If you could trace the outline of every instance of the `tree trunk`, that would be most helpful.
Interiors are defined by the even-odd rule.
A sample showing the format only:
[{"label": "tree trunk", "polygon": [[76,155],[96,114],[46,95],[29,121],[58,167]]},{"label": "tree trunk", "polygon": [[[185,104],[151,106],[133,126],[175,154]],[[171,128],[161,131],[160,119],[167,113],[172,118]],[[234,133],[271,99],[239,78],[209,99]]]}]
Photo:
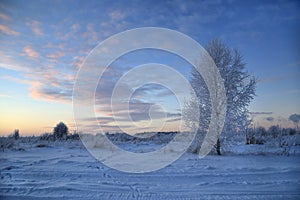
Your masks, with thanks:
[{"label": "tree trunk", "polygon": [[217,155],[221,155],[221,147],[220,140],[218,137],[217,141],[216,146]]}]

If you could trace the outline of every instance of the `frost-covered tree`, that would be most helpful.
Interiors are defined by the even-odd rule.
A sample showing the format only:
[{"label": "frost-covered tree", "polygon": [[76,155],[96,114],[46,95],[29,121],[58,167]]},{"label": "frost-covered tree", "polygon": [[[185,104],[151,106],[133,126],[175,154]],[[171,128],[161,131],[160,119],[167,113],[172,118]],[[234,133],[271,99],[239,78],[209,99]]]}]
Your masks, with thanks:
[{"label": "frost-covered tree", "polygon": [[300,121],[300,114],[293,114],[289,116],[289,120],[293,122],[296,128],[298,129],[298,125]]},{"label": "frost-covered tree", "polygon": [[[245,64],[241,55],[238,50],[229,48],[222,41],[215,39],[210,42],[206,47],[206,50],[214,61],[219,71],[224,82],[227,100],[227,108],[226,119],[222,134],[228,138],[232,134],[243,131],[249,126],[250,122],[248,119],[248,111],[247,107],[255,95],[256,79],[247,72],[245,68]],[[211,113],[211,107],[210,96],[206,85],[200,74],[195,69],[192,71],[191,84],[195,91],[198,98],[200,112],[199,129],[198,134],[203,135],[207,130],[209,125]],[[186,103],[185,113],[187,114],[193,112],[195,103],[192,100]],[[217,154],[221,155],[221,136],[219,135],[216,145]],[[199,150],[201,141],[195,143],[198,143],[192,151]],[[188,119],[186,123],[190,123]]]},{"label": "frost-covered tree", "polygon": [[63,139],[67,137],[68,131],[68,127],[62,122],[61,122],[57,124],[53,131],[54,138],[57,139]]},{"label": "frost-covered tree", "polygon": [[276,138],[280,136],[282,131],[280,126],[278,125],[272,125],[274,126],[270,126],[267,132],[267,133],[269,137]]},{"label": "frost-covered tree", "polygon": [[266,139],[267,133],[267,132],[265,128],[260,126],[261,127],[253,128],[252,127],[247,129],[246,134],[246,144],[264,144]]}]

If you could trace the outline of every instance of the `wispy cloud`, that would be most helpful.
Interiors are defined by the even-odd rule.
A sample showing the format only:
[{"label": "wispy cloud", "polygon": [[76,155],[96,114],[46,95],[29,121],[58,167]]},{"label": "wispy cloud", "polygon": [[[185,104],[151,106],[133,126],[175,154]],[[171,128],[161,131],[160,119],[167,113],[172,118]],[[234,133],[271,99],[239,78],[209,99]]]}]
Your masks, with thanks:
[{"label": "wispy cloud", "polygon": [[15,77],[9,76],[4,76],[0,77],[2,79],[4,79],[15,82],[29,85],[30,96],[35,99],[41,100],[52,101],[69,103],[71,102],[72,92],[72,88],[73,84],[72,79],[75,77],[67,76],[64,80],[57,79],[56,80],[54,75],[52,76],[47,73],[40,75],[40,79],[31,80],[29,79],[23,79]]},{"label": "wispy cloud", "polygon": [[29,85],[29,96],[34,99],[48,101],[62,102],[67,103],[71,103],[72,96],[72,92],[75,75],[65,74],[56,70],[44,68],[36,69],[42,72],[33,72],[33,71],[24,73],[23,78],[19,78],[11,76],[1,76],[0,78],[3,79],[23,84]]},{"label": "wispy cloud", "polygon": [[273,122],[274,121],[274,117],[267,117],[264,119],[270,122]]},{"label": "wispy cloud", "polygon": [[24,66],[20,66],[19,64],[9,64],[0,62],[0,68],[11,70],[17,71],[20,72],[24,72],[28,71],[28,68]]},{"label": "wispy cloud", "polygon": [[54,70],[48,70],[47,72],[43,73],[41,73],[39,78],[35,78],[35,81],[31,84],[30,91],[30,96],[34,98],[35,99],[49,101],[54,101],[58,102],[71,103],[72,95],[73,84],[74,82],[75,76],[70,74],[62,73],[58,71]]},{"label": "wispy cloud", "polygon": [[3,25],[0,25],[0,31],[1,31],[8,35],[16,35],[14,36],[20,35],[20,33],[11,29],[7,26]]},{"label": "wispy cloud", "polygon": [[47,55],[47,57],[53,59],[53,60],[57,60],[66,54],[63,52],[56,52],[58,53],[54,53]]},{"label": "wispy cloud", "polygon": [[19,83],[26,84],[34,84],[34,81],[29,80],[25,79],[22,79],[11,76],[1,76],[0,78],[3,79]]},{"label": "wispy cloud", "polygon": [[81,27],[80,24],[76,23],[72,25],[71,28],[73,31],[78,31],[80,28]]},{"label": "wispy cloud", "polygon": [[269,115],[274,113],[272,112],[249,112],[249,114],[254,115]]},{"label": "wispy cloud", "polygon": [[39,36],[43,35],[42,25],[39,21],[33,20],[30,21],[26,23],[29,27],[30,27],[32,31],[35,35]]},{"label": "wispy cloud", "polygon": [[11,70],[19,72],[28,72],[30,68],[27,66],[21,63],[12,56],[10,55],[6,55],[8,54],[1,51],[0,52],[0,68]]},{"label": "wispy cloud", "polygon": [[287,74],[289,75],[282,76],[278,76],[268,77],[262,78],[257,81],[261,82],[278,82],[294,79],[298,79],[300,74]]},{"label": "wispy cloud", "polygon": [[110,16],[112,20],[116,21],[121,20],[125,18],[125,14],[119,10],[115,10],[111,12],[110,11],[109,16]]},{"label": "wispy cloud", "polygon": [[83,62],[85,58],[86,57],[82,57],[76,56],[73,58],[74,62],[73,60],[72,65],[76,67],[78,69],[79,69]]},{"label": "wispy cloud", "polygon": [[95,27],[96,26],[92,23],[88,23],[86,27],[86,31],[83,33],[83,37],[87,39],[88,43],[93,45],[99,42],[100,41],[99,34],[96,30]]},{"label": "wispy cloud", "polygon": [[12,96],[5,94],[0,94],[0,98],[11,98]]},{"label": "wispy cloud", "polygon": [[30,46],[25,46],[23,49],[23,50],[29,58],[34,59],[38,58],[40,56],[38,52],[37,52]]},{"label": "wispy cloud", "polygon": [[300,89],[295,89],[291,90],[288,90],[287,93],[290,94],[300,94]]},{"label": "wispy cloud", "polygon": [[0,13],[0,18],[7,21],[10,21],[12,19],[10,17],[2,13]]},{"label": "wispy cloud", "polygon": [[166,122],[178,122],[182,120],[182,118],[180,117],[176,117],[178,118],[172,118],[167,120]]},{"label": "wispy cloud", "polygon": [[31,92],[30,91],[30,96],[34,98],[34,99],[50,101],[62,102],[69,103],[71,102],[72,92],[72,90],[58,87],[49,86],[42,84],[39,82],[34,82],[30,88]]}]

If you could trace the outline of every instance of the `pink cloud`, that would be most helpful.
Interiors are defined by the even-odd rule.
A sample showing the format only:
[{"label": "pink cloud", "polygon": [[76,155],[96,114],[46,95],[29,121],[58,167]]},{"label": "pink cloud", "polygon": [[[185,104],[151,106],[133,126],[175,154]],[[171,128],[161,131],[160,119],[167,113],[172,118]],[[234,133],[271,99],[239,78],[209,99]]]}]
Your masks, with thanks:
[{"label": "pink cloud", "polygon": [[0,51],[0,68],[11,70],[12,70],[20,72],[28,72],[29,70],[28,66],[24,66],[24,65],[19,63],[16,59],[13,59],[13,57],[5,54],[4,52]]},{"label": "pink cloud", "polygon": [[58,90],[50,90],[44,87],[46,87],[46,86],[39,82],[34,82],[31,84],[30,91],[30,96],[35,99],[40,100],[55,102],[68,103],[68,104],[72,102],[71,99],[71,97],[69,93],[63,93],[64,89],[60,90],[63,92],[59,92]]},{"label": "pink cloud", "polygon": [[0,78],[3,79],[4,79],[15,82],[25,84],[33,84],[34,82],[34,81],[23,79],[18,78],[10,76],[1,76]]},{"label": "pink cloud", "polygon": [[65,55],[63,52],[59,52],[55,54],[51,54],[47,55],[47,57],[52,59],[56,60],[60,58]]},{"label": "pink cloud", "polygon": [[9,28],[9,27],[2,25],[0,25],[0,31],[1,31],[8,35],[19,35],[20,33]]},{"label": "pink cloud", "polygon": [[95,29],[95,28],[94,24],[90,23],[88,25],[87,23],[86,29],[87,31],[83,33],[83,37],[86,38],[89,44],[94,44],[98,42],[99,42],[99,34]]},{"label": "pink cloud", "polygon": [[29,46],[25,46],[23,49],[23,50],[26,54],[27,56],[33,59],[35,59],[39,57],[39,53],[37,52],[33,49],[31,49],[33,48]]},{"label": "pink cloud", "polygon": [[0,68],[11,70],[22,72],[27,72],[29,71],[28,67],[20,65],[16,63],[12,63],[8,64],[9,63],[4,63],[0,62]]},{"label": "pink cloud", "polygon": [[73,60],[74,58],[74,62],[72,62],[72,65],[76,67],[78,69],[79,69],[83,62],[85,58],[86,57],[74,57]]},{"label": "pink cloud", "polygon": [[[59,80],[55,80],[51,77],[52,76],[47,74],[48,76],[43,77],[43,81],[39,80],[34,80],[22,79],[10,76],[1,76],[0,79],[3,79],[23,84],[29,85],[29,89],[30,93],[29,92],[30,97],[35,98],[33,99],[48,101],[54,102],[71,103],[71,91],[70,89],[62,88],[60,88],[64,86],[64,83],[63,86],[58,83],[56,83],[50,84],[54,81],[54,82]],[[50,85],[55,86],[55,88],[51,89]],[[70,79],[75,77],[67,77],[67,79]],[[56,74],[55,71],[52,75]]]},{"label": "pink cloud", "polygon": [[115,10],[113,11],[108,15],[110,16],[112,20],[120,20],[124,19],[125,16],[124,13],[123,13],[119,10]]},{"label": "pink cloud", "polygon": [[50,68],[44,71],[45,72],[40,73],[38,77],[33,77],[31,78],[35,80],[29,85],[31,85],[29,89],[30,91],[30,96],[33,98],[38,100],[51,101],[67,103],[71,103],[72,91],[73,87],[73,83],[75,79],[75,73],[74,75],[66,73],[62,73],[61,71],[56,70],[52,68]]},{"label": "pink cloud", "polygon": [[9,21],[12,19],[6,15],[2,13],[0,13],[0,18],[4,20]]},{"label": "pink cloud", "polygon": [[73,24],[71,27],[72,30],[74,31],[78,31],[80,29],[80,25],[78,24]]},{"label": "pink cloud", "polygon": [[35,34],[35,35],[39,36],[43,35],[43,32],[41,27],[41,23],[39,21],[33,20],[31,21],[26,23],[31,29]]}]

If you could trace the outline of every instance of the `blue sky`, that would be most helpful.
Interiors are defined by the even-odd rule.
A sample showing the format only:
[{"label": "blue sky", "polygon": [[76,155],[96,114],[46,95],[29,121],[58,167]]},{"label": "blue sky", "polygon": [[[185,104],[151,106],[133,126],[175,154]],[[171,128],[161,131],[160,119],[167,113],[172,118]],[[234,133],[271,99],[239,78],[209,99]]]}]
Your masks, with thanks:
[{"label": "blue sky", "polygon": [[[16,128],[20,129],[21,134],[39,134],[47,131],[51,131],[53,126],[60,121],[66,122],[70,128],[74,129],[72,105],[72,89],[77,71],[85,57],[98,43],[112,35],[129,29],[148,26],[163,27],[179,31],[191,37],[204,46],[211,40],[215,38],[221,38],[230,47],[239,49],[242,53],[249,73],[258,77],[257,96],[250,106],[256,124],[267,126],[274,124],[279,124],[285,126],[293,126],[288,120],[289,115],[300,112],[300,90],[299,86],[300,68],[300,25],[300,5],[299,1],[150,1],[23,1],[5,0],[0,2],[0,102],[1,109],[0,118],[0,135],[11,133]],[[157,62],[165,61],[163,54],[157,57],[149,56],[144,52],[143,60],[123,59],[115,66],[131,67],[136,63],[147,62],[152,59]],[[186,64],[174,57],[165,63],[174,66]],[[176,108],[168,110],[176,117]],[[183,74],[187,75],[189,71],[181,70]]]}]

